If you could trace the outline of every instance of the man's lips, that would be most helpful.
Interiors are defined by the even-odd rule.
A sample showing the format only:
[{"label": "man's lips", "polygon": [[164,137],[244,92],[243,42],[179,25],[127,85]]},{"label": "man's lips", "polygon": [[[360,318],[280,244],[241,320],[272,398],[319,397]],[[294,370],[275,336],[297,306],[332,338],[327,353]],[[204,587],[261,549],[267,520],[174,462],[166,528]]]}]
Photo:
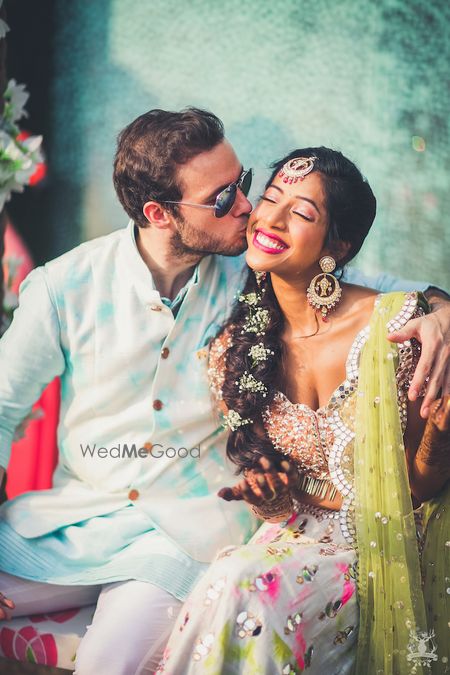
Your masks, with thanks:
[{"label": "man's lips", "polygon": [[269,234],[260,229],[256,229],[253,238],[253,245],[266,253],[273,254],[278,254],[283,252],[289,248],[289,247],[282,239],[275,235]]}]

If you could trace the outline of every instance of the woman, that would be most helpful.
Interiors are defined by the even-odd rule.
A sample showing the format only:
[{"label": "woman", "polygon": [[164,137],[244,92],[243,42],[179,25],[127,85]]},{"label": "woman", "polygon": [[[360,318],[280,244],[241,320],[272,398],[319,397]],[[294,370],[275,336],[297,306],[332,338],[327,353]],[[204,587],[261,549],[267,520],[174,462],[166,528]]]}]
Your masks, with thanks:
[{"label": "woman", "polygon": [[[419,416],[420,402],[408,403],[406,393],[418,346],[395,347],[385,336],[427,308],[418,293],[377,296],[374,291],[337,282],[333,267],[340,269],[357,254],[375,218],[376,198],[356,167],[340,153],[322,147],[296,150],[276,164],[260,202],[249,220],[247,261],[250,269],[247,284],[226,326],[210,347],[210,373],[213,392],[230,430],[227,453],[245,475],[237,486],[219,491],[224,499],[246,499],[264,523],[248,545],[222,550],[183,608],[157,673],[265,674],[320,673],[422,673],[428,663],[444,669],[446,643],[435,645],[428,630],[421,585],[412,500],[417,505],[442,493],[448,478],[448,431],[435,442],[420,445],[425,423]],[[436,619],[440,630],[444,616]]]}]

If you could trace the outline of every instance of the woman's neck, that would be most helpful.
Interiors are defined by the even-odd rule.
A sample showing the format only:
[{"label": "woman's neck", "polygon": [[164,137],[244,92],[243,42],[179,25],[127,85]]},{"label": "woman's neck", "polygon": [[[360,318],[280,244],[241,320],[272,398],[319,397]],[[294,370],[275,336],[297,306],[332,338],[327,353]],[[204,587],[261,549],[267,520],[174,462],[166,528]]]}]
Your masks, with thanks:
[{"label": "woman's neck", "polygon": [[317,311],[309,303],[307,296],[307,290],[313,276],[309,275],[308,279],[299,277],[294,280],[288,280],[271,273],[271,280],[273,289],[285,320],[285,326],[284,336],[287,341],[291,338],[305,336],[313,334],[317,329]]}]

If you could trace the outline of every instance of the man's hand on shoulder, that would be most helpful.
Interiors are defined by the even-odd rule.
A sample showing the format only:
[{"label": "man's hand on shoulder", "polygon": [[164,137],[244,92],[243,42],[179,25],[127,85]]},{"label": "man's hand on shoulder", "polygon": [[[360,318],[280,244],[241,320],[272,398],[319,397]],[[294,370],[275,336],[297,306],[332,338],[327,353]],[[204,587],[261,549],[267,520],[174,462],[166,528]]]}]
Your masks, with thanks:
[{"label": "man's hand on shoulder", "polygon": [[394,342],[399,343],[415,338],[422,344],[421,356],[414,374],[408,393],[409,400],[413,401],[417,399],[427,377],[429,377],[425,394],[420,413],[423,418],[428,417],[431,403],[439,397],[439,391],[443,397],[450,392],[450,301],[445,294],[434,288],[430,288],[425,294],[431,307],[431,313],[422,317],[412,319],[401,329],[390,334],[389,339]]}]

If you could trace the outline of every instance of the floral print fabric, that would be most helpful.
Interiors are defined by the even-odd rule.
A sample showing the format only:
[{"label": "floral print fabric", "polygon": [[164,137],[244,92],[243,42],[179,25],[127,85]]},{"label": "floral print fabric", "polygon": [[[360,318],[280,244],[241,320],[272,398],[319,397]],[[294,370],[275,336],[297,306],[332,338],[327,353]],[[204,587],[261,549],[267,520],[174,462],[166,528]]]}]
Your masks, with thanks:
[{"label": "floral print fabric", "polygon": [[355,575],[356,553],[343,538],[335,512],[324,509],[306,507],[305,512],[294,514],[287,523],[274,524],[264,523],[246,546],[224,548],[182,608],[157,674],[214,675],[259,675],[292,675],[306,671],[312,673],[343,674],[350,673],[353,667],[358,618]]}]

